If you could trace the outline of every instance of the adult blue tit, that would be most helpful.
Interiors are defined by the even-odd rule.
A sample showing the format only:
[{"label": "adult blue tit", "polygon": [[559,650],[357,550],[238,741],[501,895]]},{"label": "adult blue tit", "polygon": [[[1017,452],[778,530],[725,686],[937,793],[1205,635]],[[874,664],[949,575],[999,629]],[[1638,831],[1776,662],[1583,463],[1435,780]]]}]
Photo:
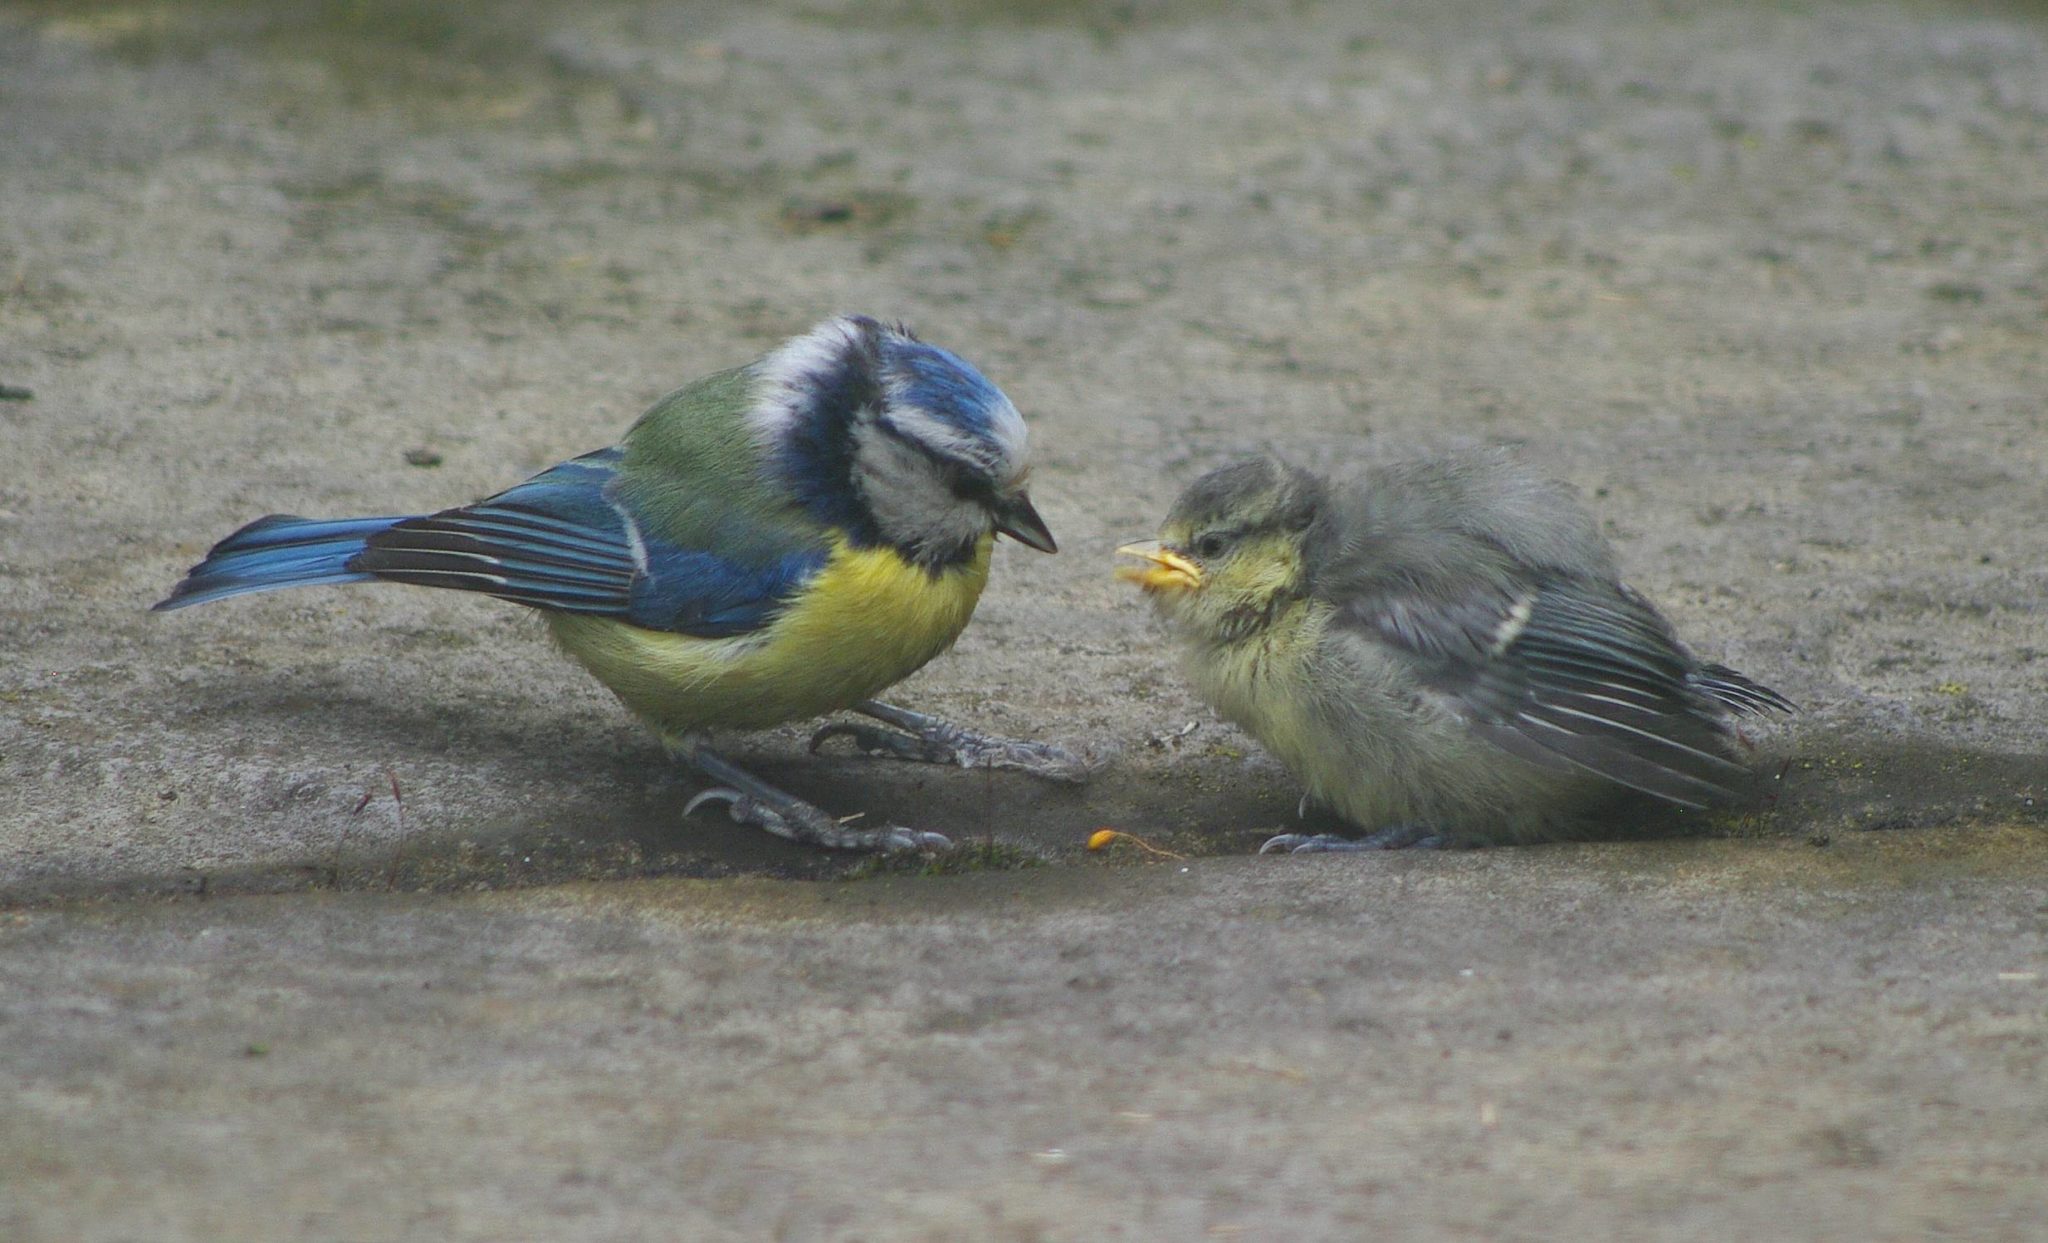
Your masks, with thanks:
[{"label": "adult blue tit", "polygon": [[1055,747],[981,736],[871,698],[948,649],[967,624],[986,583],[996,534],[1051,554],[1056,542],[1027,495],[1027,427],[1009,398],[958,355],[866,317],[834,317],[748,365],[709,376],[661,399],[614,446],[572,459],[485,500],[425,516],[321,520],[273,514],[220,541],[156,609],[172,609],[280,587],[386,581],[482,593],[538,610],[558,644],[651,726],[670,751],[716,784],[689,802],[724,801],[734,819],[809,845],[846,849],[939,848],[945,837],[893,826],[853,827],[739,769],[707,745],[707,730],[759,728],[850,708],[908,733],[858,723],[827,726],[812,739],[847,733],[862,749],[922,760],[1005,766],[1071,779],[1081,772],[1073,756]]},{"label": "adult blue tit", "polygon": [[1140,585],[1184,645],[1192,680],[1207,703],[1261,741],[1306,785],[1307,793],[1365,832],[1363,837],[1281,834],[1261,849],[1309,851],[1516,843],[1573,835],[1628,790],[1691,809],[1731,796],[1745,774],[1735,757],[1734,716],[1791,710],[1785,698],[1728,668],[1699,661],[1654,606],[1619,579],[1612,549],[1567,488],[1534,477],[1501,453],[1474,453],[1383,467],[1339,483],[1266,457],[1226,466],[1199,479],[1176,501],[1157,541],[1124,546],[1121,576]]}]

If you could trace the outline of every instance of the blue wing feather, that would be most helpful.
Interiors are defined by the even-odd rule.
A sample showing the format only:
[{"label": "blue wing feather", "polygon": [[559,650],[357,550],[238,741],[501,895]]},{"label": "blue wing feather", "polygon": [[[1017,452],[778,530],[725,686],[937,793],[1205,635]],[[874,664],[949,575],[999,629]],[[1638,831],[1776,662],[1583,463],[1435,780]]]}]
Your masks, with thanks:
[{"label": "blue wing feather", "polygon": [[277,514],[258,520],[220,542],[156,608],[169,609],[280,587],[386,580],[482,593],[536,608],[616,618],[636,626],[709,638],[746,634],[770,623],[823,565],[830,551],[823,541],[740,557],[675,543],[652,534],[617,485],[621,452],[614,447],[571,460],[482,502],[426,516],[317,520]]},{"label": "blue wing feather", "polygon": [[575,459],[475,505],[403,521],[371,535],[347,568],[394,581],[480,592],[534,607],[617,618],[638,626],[705,637],[722,637],[754,631],[772,621],[824,562],[829,551],[821,544],[782,553],[763,562],[736,560],[710,550],[686,548],[650,533],[615,485],[620,453],[610,449]]},{"label": "blue wing feather", "polygon": [[706,637],[723,637],[757,631],[775,618],[825,562],[829,552],[822,547],[782,556],[764,565],[743,565],[708,553],[691,551],[654,541],[648,549],[648,571],[636,585],[627,619],[638,625]]}]

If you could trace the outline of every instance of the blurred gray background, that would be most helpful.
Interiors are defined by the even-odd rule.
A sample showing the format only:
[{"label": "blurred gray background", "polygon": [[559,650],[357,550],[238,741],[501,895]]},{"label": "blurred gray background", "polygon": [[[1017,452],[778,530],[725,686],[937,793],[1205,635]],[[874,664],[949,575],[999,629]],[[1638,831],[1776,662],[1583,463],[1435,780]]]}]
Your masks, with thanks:
[{"label": "blurred gray background", "polygon": [[[182,3],[0,5],[0,704],[0,1233],[11,1239],[683,1239],[2040,1238],[2048,1170],[2048,629],[2048,11],[2036,4],[1162,3]],[[825,805],[948,832],[972,847],[948,865],[874,865],[804,853],[701,814],[653,742],[510,606],[397,587],[286,592],[163,617],[144,611],[211,542],[255,515],[417,512],[471,499],[612,438],[654,397],[844,309],[900,319],[979,364],[1031,419],[1037,497],[1063,552],[1002,551],[975,625],[896,698],[965,723],[1087,747],[1105,766],[1087,789],[805,753],[798,726],[739,741],[748,764]],[[1146,611],[1109,577],[1111,547],[1148,534],[1182,484],[1232,454],[1268,448],[1331,467],[1467,443],[1505,443],[1586,494],[1642,587],[1696,646],[1800,700],[1803,716],[1757,737],[1758,796],[1679,840],[1320,860],[1246,857],[1295,819],[1291,779],[1188,696]],[[1182,858],[1082,845],[1109,825]]]}]

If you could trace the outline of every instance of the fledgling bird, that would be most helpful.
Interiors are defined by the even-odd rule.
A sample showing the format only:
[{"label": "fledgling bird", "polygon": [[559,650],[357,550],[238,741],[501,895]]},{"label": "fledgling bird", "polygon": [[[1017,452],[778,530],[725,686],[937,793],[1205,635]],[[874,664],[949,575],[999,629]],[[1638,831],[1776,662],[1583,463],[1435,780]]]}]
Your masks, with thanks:
[{"label": "fledgling bird", "polygon": [[1287,834],[1270,839],[1261,852],[1505,844],[1568,837],[1629,789],[1690,809],[1733,795],[1744,770],[1734,761],[1732,716],[1792,710],[1788,700],[1730,669],[1697,660],[1651,603],[1620,581],[1611,548],[1567,487],[1534,477],[1500,452],[1475,452],[1378,468],[1340,483],[1267,457],[1243,461],[1204,475],[1177,500],[1157,540],[1118,549],[1145,562],[1118,570],[1142,588],[1187,648],[1187,666],[1201,697],[1268,747],[1306,785],[1308,794],[1366,832],[1362,838]]},{"label": "fledgling bird", "polygon": [[733,819],[809,845],[845,849],[941,848],[950,843],[938,833],[850,826],[740,770],[706,745],[707,730],[760,728],[850,708],[908,733],[849,723],[825,726],[811,740],[849,734],[862,750],[917,760],[1012,767],[1062,779],[1079,779],[1081,764],[1058,747],[981,736],[870,698],[947,650],[968,623],[987,578],[996,533],[1050,554],[1057,546],[1027,494],[1027,428],[1010,399],[959,356],[864,316],[832,318],[748,365],[709,376],[659,400],[615,446],[577,457],[483,501],[429,515],[320,520],[273,514],[219,542],[156,609],[171,609],[274,588],[381,580],[484,593],[538,610],[558,643],[652,727],[671,752],[717,784],[689,801],[724,800]]}]

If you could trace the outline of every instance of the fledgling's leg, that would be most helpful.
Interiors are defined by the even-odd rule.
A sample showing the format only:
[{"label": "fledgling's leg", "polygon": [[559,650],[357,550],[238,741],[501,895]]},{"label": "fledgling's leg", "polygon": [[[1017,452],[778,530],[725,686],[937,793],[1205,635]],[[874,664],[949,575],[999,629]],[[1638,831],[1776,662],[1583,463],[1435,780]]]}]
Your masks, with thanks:
[{"label": "fledgling's leg", "polygon": [[1397,825],[1354,839],[1331,834],[1285,834],[1274,836],[1261,845],[1259,854],[1279,852],[1296,854],[1330,852],[1350,852],[1407,849],[1449,849],[1455,843],[1434,830],[1421,825]]},{"label": "fledgling's leg", "polygon": [[881,754],[908,761],[1012,769],[1048,779],[1072,783],[1085,782],[1093,770],[1086,760],[1057,745],[989,736],[954,726],[934,717],[873,700],[865,700],[853,705],[853,710],[896,727],[893,731],[855,722],[835,722],[819,728],[810,738],[810,749],[815,753],[827,738],[847,735],[863,754]]},{"label": "fledgling's leg", "polygon": [[724,801],[734,822],[757,827],[789,840],[826,849],[878,852],[951,849],[952,842],[943,835],[892,826],[869,829],[854,828],[819,809],[760,780],[696,740],[670,744],[671,751],[703,775],[720,784],[695,795],[684,807],[685,817],[707,802]]}]

